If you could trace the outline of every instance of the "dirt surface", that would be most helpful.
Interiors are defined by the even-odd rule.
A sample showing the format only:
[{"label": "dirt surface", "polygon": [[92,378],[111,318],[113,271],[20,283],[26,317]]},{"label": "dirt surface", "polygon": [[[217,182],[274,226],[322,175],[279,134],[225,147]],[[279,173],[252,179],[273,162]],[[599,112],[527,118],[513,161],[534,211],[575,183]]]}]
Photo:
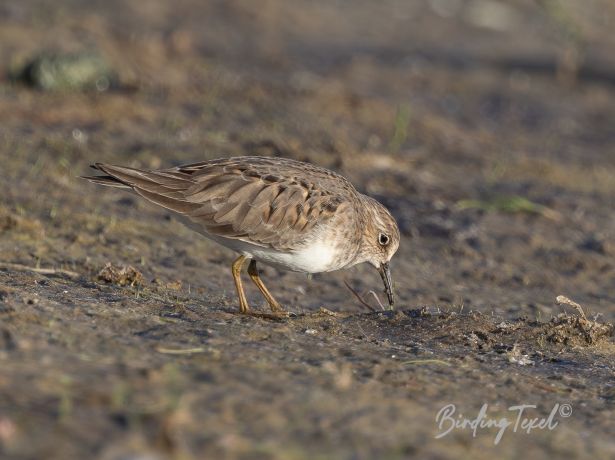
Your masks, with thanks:
[{"label": "dirt surface", "polygon": [[[20,459],[56,458],[149,459],[238,458],[280,459],[347,458],[615,458],[615,348],[612,323],[615,319],[615,60],[612,56],[615,9],[609,2],[460,0],[303,2],[298,0],[238,1],[7,1],[0,8],[0,457]],[[383,311],[378,302],[384,299],[379,275],[368,265],[311,278],[266,267],[262,278],[293,316],[279,319],[239,316],[230,271],[233,253],[191,232],[166,213],[125,192],[100,188],[79,179],[95,160],[144,167],[164,167],[211,158],[246,154],[291,157],[335,169],[390,208],[400,224],[402,243],[391,265],[398,299],[396,311]],[[41,90],[14,79],[34,57],[53,52],[57,56],[97,52],[114,71],[111,84]],[[511,406],[528,405],[524,417],[552,419],[540,428],[505,427],[497,443],[498,427],[458,428],[441,437],[452,420],[476,419],[485,403],[485,420],[517,420]],[[249,285],[248,299],[256,310],[267,311],[261,296]],[[562,294],[579,303],[585,312],[554,302]],[[369,305],[359,303],[346,283]],[[454,404],[454,415],[439,412]]]}]

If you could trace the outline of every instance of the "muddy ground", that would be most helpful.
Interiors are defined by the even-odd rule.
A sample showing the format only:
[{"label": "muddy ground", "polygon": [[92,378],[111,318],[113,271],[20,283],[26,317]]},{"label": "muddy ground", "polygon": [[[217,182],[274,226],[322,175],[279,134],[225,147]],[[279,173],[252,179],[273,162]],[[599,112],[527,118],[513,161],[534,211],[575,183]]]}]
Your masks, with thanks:
[{"label": "muddy ground", "polygon": [[[610,323],[615,321],[615,62],[613,58],[615,10],[608,0],[550,2],[473,0],[303,2],[298,0],[239,1],[8,1],[0,6],[0,457],[17,459],[378,458],[615,458],[615,350]],[[102,189],[78,179],[94,160],[153,168],[243,153],[282,156],[310,161],[339,171],[390,208],[399,221],[403,240],[392,265],[398,299],[396,312],[381,310],[382,288],[378,274],[368,266],[311,278],[265,268],[266,284],[295,316],[278,320],[239,316],[229,268],[234,254],[189,231],[165,212],[121,191]],[[19,79],[19,71],[33,56],[85,52],[101,54],[114,72],[98,89],[35,89]],[[552,425],[527,432],[510,426],[496,445],[497,428],[457,429],[438,439],[437,412],[449,403],[470,420],[488,403],[486,418],[517,420],[510,406],[532,404],[525,416],[547,418],[556,405]],[[267,310],[260,295],[249,285],[249,299],[255,309]],[[561,294],[579,303],[586,314],[554,301]],[[135,268],[125,280],[110,275],[126,266]],[[347,282],[368,304],[358,302]]]}]

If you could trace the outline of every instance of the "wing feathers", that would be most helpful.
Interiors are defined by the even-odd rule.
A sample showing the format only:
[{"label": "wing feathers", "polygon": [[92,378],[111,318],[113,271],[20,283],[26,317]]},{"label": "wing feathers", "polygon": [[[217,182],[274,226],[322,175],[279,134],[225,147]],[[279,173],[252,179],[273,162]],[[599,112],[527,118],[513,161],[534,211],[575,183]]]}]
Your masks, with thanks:
[{"label": "wing feathers", "polygon": [[180,200],[175,199],[137,187],[133,190],[148,200],[165,208],[182,214],[188,214],[200,206],[199,205]]},{"label": "wing feathers", "polygon": [[[253,157],[217,160],[168,169],[152,171],[97,163],[93,167],[103,172],[104,176],[86,177],[90,181],[105,185],[131,189],[148,200],[165,208],[184,215],[203,227],[206,232],[222,237],[243,240],[254,244],[277,249],[286,249],[294,247],[305,239],[307,230],[331,218],[336,212],[341,202],[324,185],[341,180],[345,192],[352,200],[355,190],[341,177],[322,169],[288,160]],[[314,180],[296,179],[304,173],[313,175]],[[284,170],[285,163],[292,171]]]}]

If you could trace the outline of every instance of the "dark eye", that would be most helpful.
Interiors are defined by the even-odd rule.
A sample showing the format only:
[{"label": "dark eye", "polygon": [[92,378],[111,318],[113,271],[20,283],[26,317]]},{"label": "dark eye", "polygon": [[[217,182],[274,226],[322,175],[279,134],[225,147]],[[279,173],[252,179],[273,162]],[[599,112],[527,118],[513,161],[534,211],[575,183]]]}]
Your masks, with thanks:
[{"label": "dark eye", "polygon": [[390,240],[389,236],[383,233],[380,233],[378,237],[378,241],[380,245],[385,246],[389,244]]}]

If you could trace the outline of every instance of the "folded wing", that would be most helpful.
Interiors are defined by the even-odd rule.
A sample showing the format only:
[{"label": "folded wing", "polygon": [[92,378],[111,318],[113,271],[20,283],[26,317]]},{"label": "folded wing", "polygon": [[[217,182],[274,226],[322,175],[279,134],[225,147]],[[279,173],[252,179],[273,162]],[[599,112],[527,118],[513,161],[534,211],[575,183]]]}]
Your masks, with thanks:
[{"label": "folded wing", "polygon": [[[339,212],[349,212],[351,208],[341,197],[339,193],[334,195],[326,189],[329,173],[314,167],[315,180],[307,180],[297,171],[298,175],[288,174],[288,165],[283,175],[271,165],[255,161],[230,160],[218,160],[164,170],[143,170],[99,163],[93,166],[107,175],[86,178],[100,184],[131,189],[148,200],[165,208],[185,216],[211,234],[220,237],[242,240],[260,246],[282,250],[296,247],[316,225],[323,224]],[[324,174],[320,179],[317,174]],[[351,187],[348,191],[354,193]]]}]

